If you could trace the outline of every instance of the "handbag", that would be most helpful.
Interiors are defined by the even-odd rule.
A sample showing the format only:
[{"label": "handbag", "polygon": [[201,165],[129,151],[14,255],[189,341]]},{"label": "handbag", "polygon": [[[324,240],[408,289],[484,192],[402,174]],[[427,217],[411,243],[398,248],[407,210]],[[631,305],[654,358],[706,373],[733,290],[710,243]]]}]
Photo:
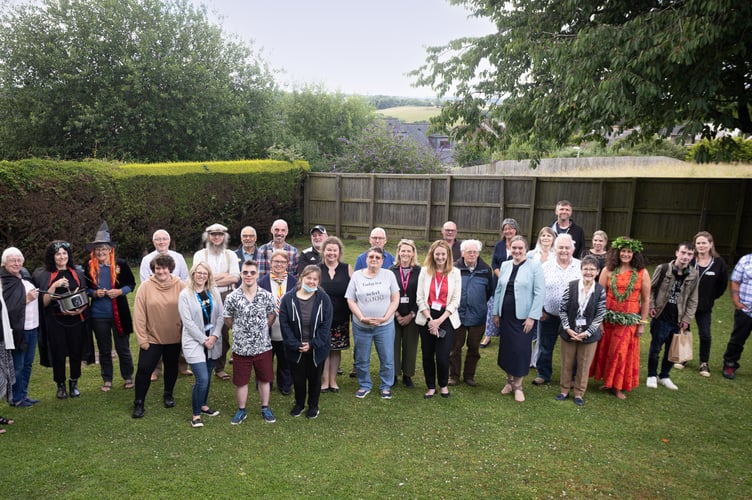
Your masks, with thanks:
[{"label": "handbag", "polygon": [[693,359],[693,354],[692,337],[689,330],[682,330],[678,333],[674,334],[668,355],[668,360],[673,363],[683,363]]}]

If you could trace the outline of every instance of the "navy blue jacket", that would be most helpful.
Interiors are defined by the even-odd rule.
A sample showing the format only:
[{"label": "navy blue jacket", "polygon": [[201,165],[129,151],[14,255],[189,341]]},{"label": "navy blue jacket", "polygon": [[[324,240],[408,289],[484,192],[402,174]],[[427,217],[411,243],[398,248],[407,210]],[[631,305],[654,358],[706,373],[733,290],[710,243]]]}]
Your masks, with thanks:
[{"label": "navy blue jacket", "polygon": [[[329,354],[331,338],[331,326],[333,314],[333,308],[330,300],[326,292],[319,288],[313,296],[314,302],[310,327],[310,336],[309,343],[313,356],[314,365],[318,366],[324,363]],[[303,355],[298,349],[303,344],[299,302],[295,288],[283,296],[280,303],[279,318],[287,363],[299,363]]]},{"label": "navy blue jacket", "polygon": [[460,271],[462,280],[461,299],[458,311],[462,326],[474,326],[485,325],[487,313],[487,302],[494,294],[496,285],[495,276],[489,266],[479,257],[475,269],[471,272],[464,262],[463,258],[457,259],[454,264]]}]

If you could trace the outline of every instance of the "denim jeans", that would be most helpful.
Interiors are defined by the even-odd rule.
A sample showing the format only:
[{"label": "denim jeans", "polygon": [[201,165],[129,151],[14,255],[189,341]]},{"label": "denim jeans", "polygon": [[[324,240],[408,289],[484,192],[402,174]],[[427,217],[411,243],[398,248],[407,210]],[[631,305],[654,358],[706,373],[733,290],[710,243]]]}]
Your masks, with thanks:
[{"label": "denim jeans", "polygon": [[38,329],[24,330],[24,338],[27,346],[25,351],[18,349],[12,350],[12,355],[14,364],[16,381],[12,388],[12,402],[15,404],[19,403],[28,397],[28,388],[37,346]]},{"label": "denim jeans", "polygon": [[210,387],[211,374],[216,362],[215,360],[208,359],[204,362],[194,363],[189,363],[194,376],[194,383],[192,393],[192,409],[194,417],[201,415],[201,407],[207,405],[208,396]]},{"label": "denim jeans", "polygon": [[539,352],[536,367],[538,376],[546,381],[552,380],[552,363],[553,353],[558,336],[558,332],[560,324],[560,319],[558,315],[553,315],[546,312],[547,318],[539,320],[538,341]]},{"label": "denim jeans", "polygon": [[371,343],[375,344],[376,349],[380,364],[379,375],[381,380],[380,391],[389,390],[394,383],[394,339],[395,333],[393,321],[388,321],[387,324],[374,327],[360,325],[353,321],[353,333],[355,349],[354,356],[354,362],[360,389],[371,390],[373,385],[370,374]]},{"label": "denim jeans", "polygon": [[651,341],[648,358],[648,377],[655,377],[657,373],[658,361],[661,349],[665,344],[665,349],[661,366],[661,370],[657,377],[662,378],[668,378],[674,363],[668,360],[668,356],[674,334],[680,331],[679,326],[659,319],[653,319],[650,325],[651,337]]},{"label": "denim jeans", "polygon": [[130,338],[130,334],[121,335],[116,332],[114,320],[105,318],[91,318],[90,323],[96,339],[99,352],[100,372],[104,382],[112,382],[114,373],[112,357],[111,353],[113,344],[112,340],[114,335],[114,344],[118,356],[120,373],[123,380],[130,380],[133,376],[134,366],[129,344]]}]

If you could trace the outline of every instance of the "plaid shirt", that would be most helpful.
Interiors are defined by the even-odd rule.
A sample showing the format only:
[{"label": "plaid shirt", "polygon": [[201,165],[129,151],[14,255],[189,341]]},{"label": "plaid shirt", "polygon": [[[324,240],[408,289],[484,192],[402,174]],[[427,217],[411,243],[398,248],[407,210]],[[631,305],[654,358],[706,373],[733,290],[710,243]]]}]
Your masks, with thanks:
[{"label": "plaid shirt", "polygon": [[740,259],[736,265],[731,275],[731,281],[735,282],[739,284],[739,300],[748,308],[745,312],[747,315],[752,316],[752,254],[747,254]]},{"label": "plaid shirt", "polygon": [[[270,272],[271,266],[271,256],[275,249],[273,245],[273,241],[271,241],[263,245],[258,249],[258,263],[259,279]],[[288,254],[288,261],[287,272],[293,276],[297,276],[298,258],[298,252],[297,248],[285,243],[283,249]]]}]

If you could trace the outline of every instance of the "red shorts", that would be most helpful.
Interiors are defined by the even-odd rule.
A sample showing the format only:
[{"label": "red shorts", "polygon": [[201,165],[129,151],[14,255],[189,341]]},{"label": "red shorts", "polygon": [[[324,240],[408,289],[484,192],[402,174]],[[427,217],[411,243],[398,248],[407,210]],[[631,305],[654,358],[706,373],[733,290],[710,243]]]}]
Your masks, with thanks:
[{"label": "red shorts", "polygon": [[255,369],[256,378],[258,382],[272,382],[274,377],[273,364],[273,351],[270,350],[255,356],[242,356],[233,352],[233,384],[238,387],[248,385],[250,381],[251,370]]}]

